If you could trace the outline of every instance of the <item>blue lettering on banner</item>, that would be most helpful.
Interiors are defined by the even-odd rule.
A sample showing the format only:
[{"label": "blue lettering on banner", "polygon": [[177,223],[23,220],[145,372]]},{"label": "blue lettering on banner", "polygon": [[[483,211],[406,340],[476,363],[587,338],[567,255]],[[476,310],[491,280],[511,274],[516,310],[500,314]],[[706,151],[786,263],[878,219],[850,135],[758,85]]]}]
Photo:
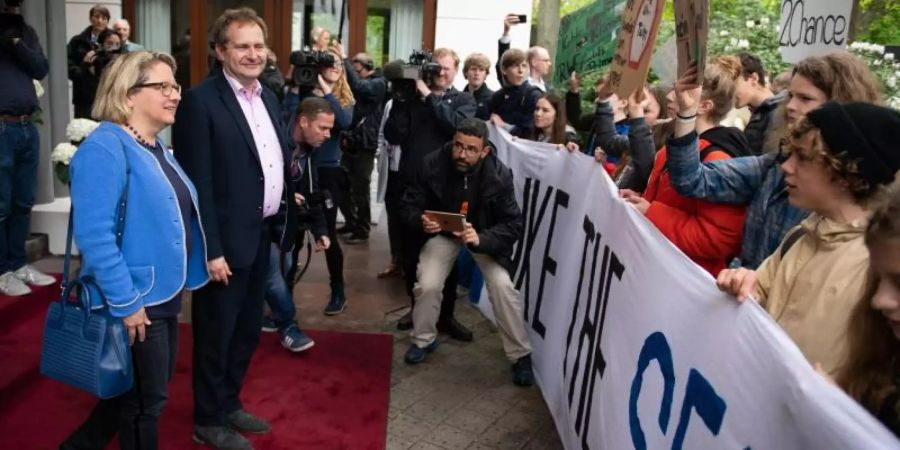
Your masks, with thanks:
[{"label": "blue lettering on banner", "polygon": [[[643,386],[643,376],[652,361],[658,362],[664,380],[663,395],[658,420],[662,433],[666,434],[671,413],[675,384],[674,362],[671,349],[664,334],[657,331],[647,337],[639,355],[636,372],[632,382],[629,401],[629,424],[633,444],[636,450],[646,450],[647,446],[645,437],[638,414],[638,399]],[[698,370],[691,368],[689,374],[679,418],[672,444],[672,450],[682,450],[692,409],[694,410],[714,436],[719,434],[726,410],[726,404],[706,378]]]}]

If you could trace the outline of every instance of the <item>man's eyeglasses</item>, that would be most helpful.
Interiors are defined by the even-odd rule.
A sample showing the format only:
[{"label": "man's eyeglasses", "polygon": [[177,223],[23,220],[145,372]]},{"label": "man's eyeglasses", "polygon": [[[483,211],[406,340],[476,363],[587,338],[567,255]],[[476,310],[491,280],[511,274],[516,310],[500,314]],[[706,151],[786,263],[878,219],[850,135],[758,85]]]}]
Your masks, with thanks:
[{"label": "man's eyeglasses", "polygon": [[453,147],[454,152],[460,153],[464,152],[466,154],[470,156],[474,156],[479,154],[482,150],[482,148],[471,146],[466,146],[459,142],[454,142]]},{"label": "man's eyeglasses", "polygon": [[174,91],[180,94],[182,89],[180,85],[176,84],[171,84],[167,82],[156,82],[152,83],[142,83],[132,86],[132,89],[145,88],[152,88],[157,90],[161,92],[163,96],[170,97],[173,91]]}]

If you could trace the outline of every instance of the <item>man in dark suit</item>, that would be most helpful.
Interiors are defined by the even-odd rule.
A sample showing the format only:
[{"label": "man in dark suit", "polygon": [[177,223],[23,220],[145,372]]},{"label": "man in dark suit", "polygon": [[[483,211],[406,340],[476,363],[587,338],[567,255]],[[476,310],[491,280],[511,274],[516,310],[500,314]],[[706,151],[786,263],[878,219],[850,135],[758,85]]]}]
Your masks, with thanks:
[{"label": "man in dark suit", "polygon": [[219,449],[251,449],[250,441],[236,432],[267,433],[271,428],[266,421],[244,410],[239,397],[246,370],[259,341],[270,242],[279,242],[285,252],[291,249],[294,211],[285,163],[291,159],[276,96],[257,81],[266,61],[266,23],[250,8],[225,10],[212,28],[217,57],[223,69],[186,93],[178,108],[174,130],[175,155],[197,187],[200,213],[204,225],[210,283],[193,294],[192,313],[194,345],[193,374],[194,408],[194,440]]}]

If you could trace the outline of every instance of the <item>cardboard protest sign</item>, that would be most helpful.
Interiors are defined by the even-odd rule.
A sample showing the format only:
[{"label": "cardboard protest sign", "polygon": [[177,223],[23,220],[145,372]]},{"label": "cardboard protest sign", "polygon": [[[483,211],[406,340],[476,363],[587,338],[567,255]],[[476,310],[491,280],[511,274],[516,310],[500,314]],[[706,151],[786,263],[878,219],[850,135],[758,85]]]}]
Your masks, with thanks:
[{"label": "cardboard protest sign", "polygon": [[558,42],[555,56],[553,82],[556,86],[563,86],[573,70],[581,75],[599,71],[610,64],[616,51],[616,41],[621,22],[622,8],[616,7],[620,0],[597,0],[563,17],[560,23]]},{"label": "cardboard protest sign", "polygon": [[624,11],[617,47],[609,77],[610,88],[620,97],[626,97],[633,92],[645,82],[648,72],[654,44],[658,31],[660,19],[663,11],[664,0],[629,0]]},{"label": "cardboard protest sign", "polygon": [[779,44],[782,57],[785,62],[796,63],[808,56],[815,56],[827,53],[837,48],[843,48],[848,44],[850,23],[852,8],[852,0],[818,0],[814,1],[794,0],[782,0]]},{"label": "cardboard protest sign", "polygon": [[690,67],[696,65],[700,74],[706,62],[706,46],[708,38],[708,0],[679,0],[674,2],[674,8],[676,24],[676,41],[678,62],[677,67],[677,74],[680,78]]}]

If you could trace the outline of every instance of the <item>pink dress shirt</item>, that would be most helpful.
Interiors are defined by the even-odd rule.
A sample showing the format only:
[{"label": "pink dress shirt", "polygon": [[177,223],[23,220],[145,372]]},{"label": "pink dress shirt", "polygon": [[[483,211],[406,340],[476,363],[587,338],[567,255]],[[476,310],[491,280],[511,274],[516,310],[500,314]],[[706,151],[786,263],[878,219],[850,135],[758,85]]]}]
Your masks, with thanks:
[{"label": "pink dress shirt", "polygon": [[227,71],[223,70],[226,79],[234,91],[239,104],[250,128],[258,154],[264,178],[264,196],[262,214],[264,218],[274,216],[278,212],[283,193],[284,183],[284,162],[282,148],[274,126],[263,101],[261,97],[262,87],[259,81],[255,81],[251,89],[247,90],[232,76]]}]

